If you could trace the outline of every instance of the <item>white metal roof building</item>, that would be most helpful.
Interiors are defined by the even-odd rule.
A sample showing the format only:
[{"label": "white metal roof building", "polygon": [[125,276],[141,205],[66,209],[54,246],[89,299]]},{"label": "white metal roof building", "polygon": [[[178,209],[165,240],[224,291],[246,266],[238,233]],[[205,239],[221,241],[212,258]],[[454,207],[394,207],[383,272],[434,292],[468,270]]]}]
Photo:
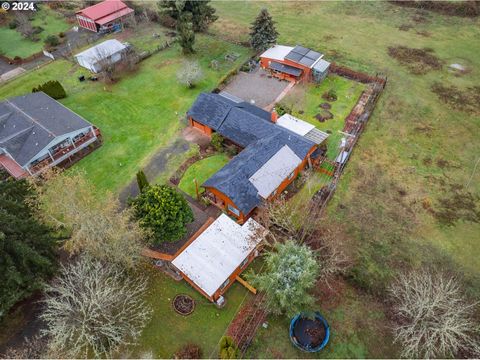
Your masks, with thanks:
[{"label": "white metal roof building", "polygon": [[294,48],[295,47],[280,45],[276,45],[268,49],[263,53],[259,56],[275,60],[284,60],[284,59]]},{"label": "white metal roof building", "polygon": [[232,282],[230,278],[261,242],[262,237],[257,235],[263,232],[264,228],[254,220],[250,219],[243,225],[238,224],[223,213],[203,232],[184,249],[171,263],[208,297],[213,300],[218,291],[223,289]]},{"label": "white metal roof building", "polygon": [[294,170],[299,166],[302,161],[286,144],[249,178],[249,180],[257,190],[259,195],[264,199],[267,199]]},{"label": "white metal roof building", "polygon": [[318,129],[313,125],[307,122],[297,118],[289,114],[285,114],[278,118],[276,124],[285,128],[312,141],[317,144],[324,142],[328,137],[330,135]]},{"label": "white metal roof building", "polygon": [[102,71],[100,62],[105,59],[109,58],[114,63],[120,61],[123,53],[127,47],[126,45],[115,39],[111,39],[105,41],[82,52],[74,56],[79,64],[84,67],[95,73]]}]

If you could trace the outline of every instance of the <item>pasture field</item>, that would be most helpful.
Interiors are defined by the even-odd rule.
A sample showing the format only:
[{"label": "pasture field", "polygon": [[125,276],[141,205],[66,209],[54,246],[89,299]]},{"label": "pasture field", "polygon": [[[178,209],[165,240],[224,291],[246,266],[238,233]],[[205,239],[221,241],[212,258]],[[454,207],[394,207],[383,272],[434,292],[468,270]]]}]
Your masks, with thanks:
[{"label": "pasture field", "polygon": [[[220,19],[212,26],[212,32],[221,37],[236,41],[248,41],[248,26],[263,7],[267,8],[275,21],[279,36],[278,43],[292,46],[299,44],[323,52],[326,59],[359,71],[385,74],[388,78],[388,83],[356,147],[327,212],[326,220],[335,223],[343,235],[342,240],[352,252],[353,267],[346,278],[357,288],[385,299],[387,286],[398,272],[411,268],[428,267],[458,275],[464,281],[467,293],[476,298],[480,295],[480,263],[478,237],[480,226],[466,201],[471,195],[478,211],[480,188],[480,170],[477,165],[480,135],[480,107],[473,100],[475,88],[480,82],[480,25],[479,19],[453,17],[399,6],[386,2],[231,2],[219,1],[214,3]],[[276,339],[283,339],[285,347],[288,341],[284,325],[277,330],[278,318],[272,327],[262,331],[252,356],[276,356],[264,350]],[[362,333],[358,344],[366,356],[398,357],[393,348],[380,354],[370,340],[380,335],[358,323],[353,332]],[[400,46],[424,50],[430,57],[414,56],[398,58],[398,50]],[[440,84],[451,92],[441,98],[433,90],[435,84]],[[463,74],[449,69],[451,63],[459,63],[467,69]],[[338,352],[339,357],[361,356],[362,352],[355,351],[349,354]],[[348,310],[347,301],[339,303],[335,311]],[[430,67],[432,57],[441,64]],[[389,318],[383,317],[387,326]]]}]

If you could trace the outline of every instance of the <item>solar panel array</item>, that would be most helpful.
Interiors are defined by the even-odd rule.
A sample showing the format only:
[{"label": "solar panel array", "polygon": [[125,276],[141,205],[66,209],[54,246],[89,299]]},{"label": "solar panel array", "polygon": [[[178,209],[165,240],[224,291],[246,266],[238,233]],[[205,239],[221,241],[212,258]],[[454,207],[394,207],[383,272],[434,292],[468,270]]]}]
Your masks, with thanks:
[{"label": "solar panel array", "polygon": [[307,48],[298,45],[288,53],[285,59],[301,64],[305,66],[310,67],[322,56],[322,54]]}]

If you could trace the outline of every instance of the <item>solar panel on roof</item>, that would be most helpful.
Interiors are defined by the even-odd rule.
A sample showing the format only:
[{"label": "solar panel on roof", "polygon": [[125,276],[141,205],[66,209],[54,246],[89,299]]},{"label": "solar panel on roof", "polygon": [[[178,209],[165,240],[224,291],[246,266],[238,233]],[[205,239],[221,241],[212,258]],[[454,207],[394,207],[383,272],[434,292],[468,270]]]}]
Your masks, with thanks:
[{"label": "solar panel on roof", "polygon": [[297,62],[304,56],[300,54],[293,51],[293,50],[284,58],[286,59]]},{"label": "solar panel on roof", "polygon": [[309,67],[313,65],[316,60],[310,59],[307,57],[302,57],[302,59],[298,62],[301,64]]},{"label": "solar panel on roof", "polygon": [[322,55],[318,52],[311,50],[305,55],[305,56],[311,59],[316,60]]},{"label": "solar panel on roof", "polygon": [[305,55],[311,50],[309,49],[298,45],[291,51],[293,51],[300,54]]}]

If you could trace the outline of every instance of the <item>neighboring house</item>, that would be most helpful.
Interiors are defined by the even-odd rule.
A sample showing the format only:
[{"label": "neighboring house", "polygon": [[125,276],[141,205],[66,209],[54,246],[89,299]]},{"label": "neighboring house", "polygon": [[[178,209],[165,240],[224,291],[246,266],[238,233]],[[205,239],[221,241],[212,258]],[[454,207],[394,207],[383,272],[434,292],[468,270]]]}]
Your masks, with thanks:
[{"label": "neighboring house", "polygon": [[78,11],[76,14],[77,21],[80,27],[84,28],[91,31],[97,32],[131,20],[134,15],[134,10],[130,8],[124,3],[118,0],[107,0]]},{"label": "neighboring house", "polygon": [[112,64],[121,61],[125,52],[127,51],[127,46],[119,41],[114,39],[110,39],[105,41],[82,52],[74,56],[80,65],[95,73],[100,73],[105,65]]},{"label": "neighboring house", "polygon": [[249,219],[245,224],[239,225],[223,213],[213,223],[200,233],[192,237],[171,262],[173,266],[182,276],[185,280],[211,301],[221,304],[223,303],[223,295],[250,263],[259,253],[259,248],[262,244],[262,240],[265,234],[265,229],[253,219]]},{"label": "neighboring house", "polygon": [[97,141],[100,134],[99,130],[90,123],[41,91],[13,98],[0,102],[0,165],[15,178],[19,179],[31,175],[35,175],[50,167],[57,165],[69,159],[74,155],[81,155],[89,145]]},{"label": "neighboring house", "polygon": [[210,93],[201,93],[187,114],[190,125],[209,135],[215,131],[230,141],[244,149],[226,165],[201,185],[206,189],[206,197],[214,204],[242,223],[251,216],[253,211],[264,201],[273,199],[285,189],[307,165],[311,165],[313,155],[319,155],[318,146],[329,136],[308,123],[290,116],[283,116],[279,118],[275,111],[271,113],[245,102],[236,102],[222,95]]},{"label": "neighboring house", "polygon": [[330,63],[323,59],[323,54],[298,45],[294,47],[279,45],[275,45],[260,55],[260,63],[261,67],[270,71],[272,75],[281,79],[285,79],[291,81],[313,81],[320,82],[327,76]]}]

